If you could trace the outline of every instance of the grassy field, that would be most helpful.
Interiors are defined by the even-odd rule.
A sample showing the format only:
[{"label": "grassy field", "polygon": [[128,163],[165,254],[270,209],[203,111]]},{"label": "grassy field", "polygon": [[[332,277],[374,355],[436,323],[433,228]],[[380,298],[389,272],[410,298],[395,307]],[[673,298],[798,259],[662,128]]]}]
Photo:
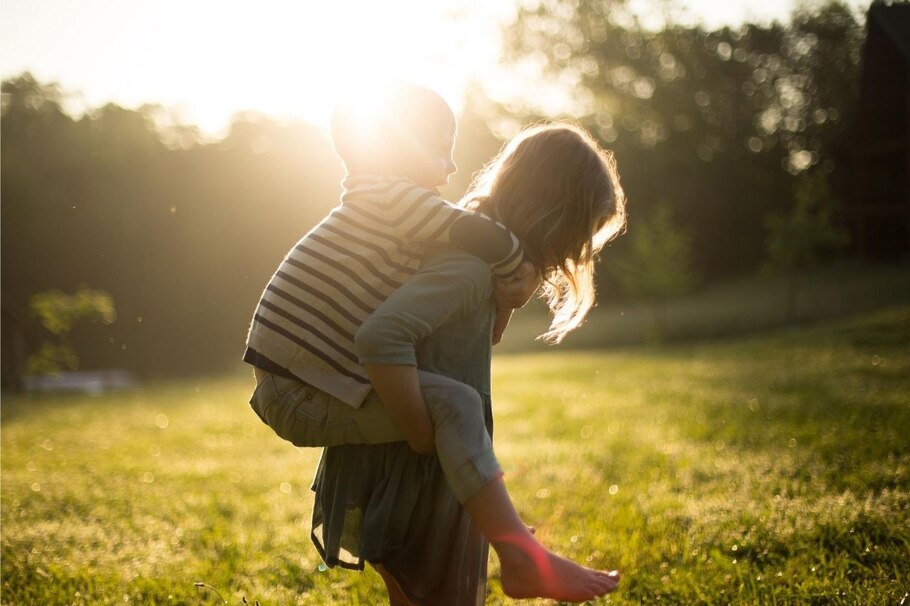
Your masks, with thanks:
[{"label": "grassy field", "polygon": [[[519,508],[547,544],[597,567],[619,567],[625,575],[620,591],[599,604],[910,604],[910,308],[900,306],[815,327],[727,341],[656,349],[636,348],[502,356],[495,360],[496,445]],[[258,599],[264,604],[376,604],[384,601],[377,575],[324,569],[309,541],[310,481],[319,453],[297,450],[272,437],[245,405],[249,380],[237,377],[155,385],[127,393],[100,396],[4,397],[2,408],[2,604],[217,604],[220,596],[193,583],[211,584],[231,605]],[[507,603],[498,589],[494,557],[488,604]]]},{"label": "grassy field", "polygon": [[[801,325],[847,317],[891,306],[910,305],[910,265],[887,266],[850,263],[799,274],[799,286],[792,318],[787,317],[787,276],[750,275],[722,283],[704,286],[687,295],[670,300],[663,306],[664,325],[662,339],[664,343],[741,336]],[[570,334],[561,346],[567,349],[592,349],[653,343],[655,339],[655,313],[650,305],[615,301],[608,296],[613,294],[607,284],[604,288],[604,301],[592,311],[584,328]],[[534,302],[514,319],[500,346],[500,352],[517,353],[545,351],[549,346],[533,339],[546,330],[549,320],[543,304]]]}]

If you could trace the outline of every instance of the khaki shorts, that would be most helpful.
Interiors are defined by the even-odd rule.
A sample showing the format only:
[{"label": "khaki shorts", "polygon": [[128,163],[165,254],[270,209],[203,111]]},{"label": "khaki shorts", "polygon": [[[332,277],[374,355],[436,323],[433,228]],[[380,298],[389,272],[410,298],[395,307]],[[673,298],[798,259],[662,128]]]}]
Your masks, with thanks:
[{"label": "khaki shorts", "polygon": [[[282,438],[299,447],[324,447],[348,444],[377,444],[404,441],[404,437],[376,393],[372,391],[360,408],[355,408],[316,387],[277,375],[259,373],[260,379],[250,400],[250,405],[264,423]],[[484,403],[477,391],[467,385],[440,375],[419,371],[418,376],[429,414],[434,426],[436,451],[443,471],[456,497],[463,503],[490,481],[502,475],[484,420]]]},{"label": "khaki shorts", "polygon": [[311,385],[277,375],[267,373],[258,383],[250,400],[250,405],[264,423],[274,430],[277,435],[299,447],[333,446],[343,444],[377,444],[404,440],[404,436],[397,428],[375,392],[370,395],[360,408],[356,409],[337,398]]}]

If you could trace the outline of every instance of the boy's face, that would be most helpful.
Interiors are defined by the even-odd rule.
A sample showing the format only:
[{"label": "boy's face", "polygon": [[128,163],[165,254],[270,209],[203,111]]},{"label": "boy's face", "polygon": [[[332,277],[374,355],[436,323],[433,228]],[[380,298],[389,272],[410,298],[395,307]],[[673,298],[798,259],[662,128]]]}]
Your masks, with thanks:
[{"label": "boy's face", "polygon": [[434,127],[431,132],[426,133],[425,152],[419,160],[414,163],[412,174],[406,175],[418,185],[428,189],[436,189],[447,184],[450,175],[456,172],[457,168],[453,159],[453,152],[455,133],[454,119],[444,121]]}]

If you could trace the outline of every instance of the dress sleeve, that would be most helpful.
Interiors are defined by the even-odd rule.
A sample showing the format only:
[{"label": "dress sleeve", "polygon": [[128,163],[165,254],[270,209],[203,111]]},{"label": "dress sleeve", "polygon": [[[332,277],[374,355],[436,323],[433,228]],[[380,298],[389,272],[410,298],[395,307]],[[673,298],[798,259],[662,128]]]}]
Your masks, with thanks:
[{"label": "dress sleeve", "polygon": [[515,272],[524,259],[522,247],[517,237],[505,226],[481,214],[458,207],[438,197],[435,191],[422,188],[407,180],[393,179],[355,188],[345,193],[343,201],[370,221],[404,241],[426,244],[449,244],[488,263],[494,275],[507,276]]},{"label": "dress sleeve", "polygon": [[415,347],[418,342],[440,326],[473,310],[492,295],[490,267],[475,257],[451,251],[430,260],[365,320],[355,335],[355,348],[361,363],[416,365]]}]

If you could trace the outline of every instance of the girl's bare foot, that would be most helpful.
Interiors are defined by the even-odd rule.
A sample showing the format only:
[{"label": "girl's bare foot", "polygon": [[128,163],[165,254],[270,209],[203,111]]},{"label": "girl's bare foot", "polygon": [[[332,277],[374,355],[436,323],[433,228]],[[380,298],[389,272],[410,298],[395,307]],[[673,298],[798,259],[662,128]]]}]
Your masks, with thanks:
[{"label": "girl's bare foot", "polygon": [[538,597],[566,601],[582,601],[604,595],[616,589],[619,582],[619,574],[615,572],[608,573],[583,567],[553,553],[544,548],[534,537],[532,529],[524,524],[513,505],[501,477],[490,482],[463,504],[481,532],[491,543],[498,554],[501,566],[501,582],[505,593],[512,598],[529,598]]},{"label": "girl's bare foot", "polygon": [[586,568],[549,551],[529,535],[503,539],[494,543],[501,564],[501,583],[504,591],[510,598],[545,598],[563,601],[580,602],[604,595],[617,589],[620,577],[617,571],[607,572]]}]

